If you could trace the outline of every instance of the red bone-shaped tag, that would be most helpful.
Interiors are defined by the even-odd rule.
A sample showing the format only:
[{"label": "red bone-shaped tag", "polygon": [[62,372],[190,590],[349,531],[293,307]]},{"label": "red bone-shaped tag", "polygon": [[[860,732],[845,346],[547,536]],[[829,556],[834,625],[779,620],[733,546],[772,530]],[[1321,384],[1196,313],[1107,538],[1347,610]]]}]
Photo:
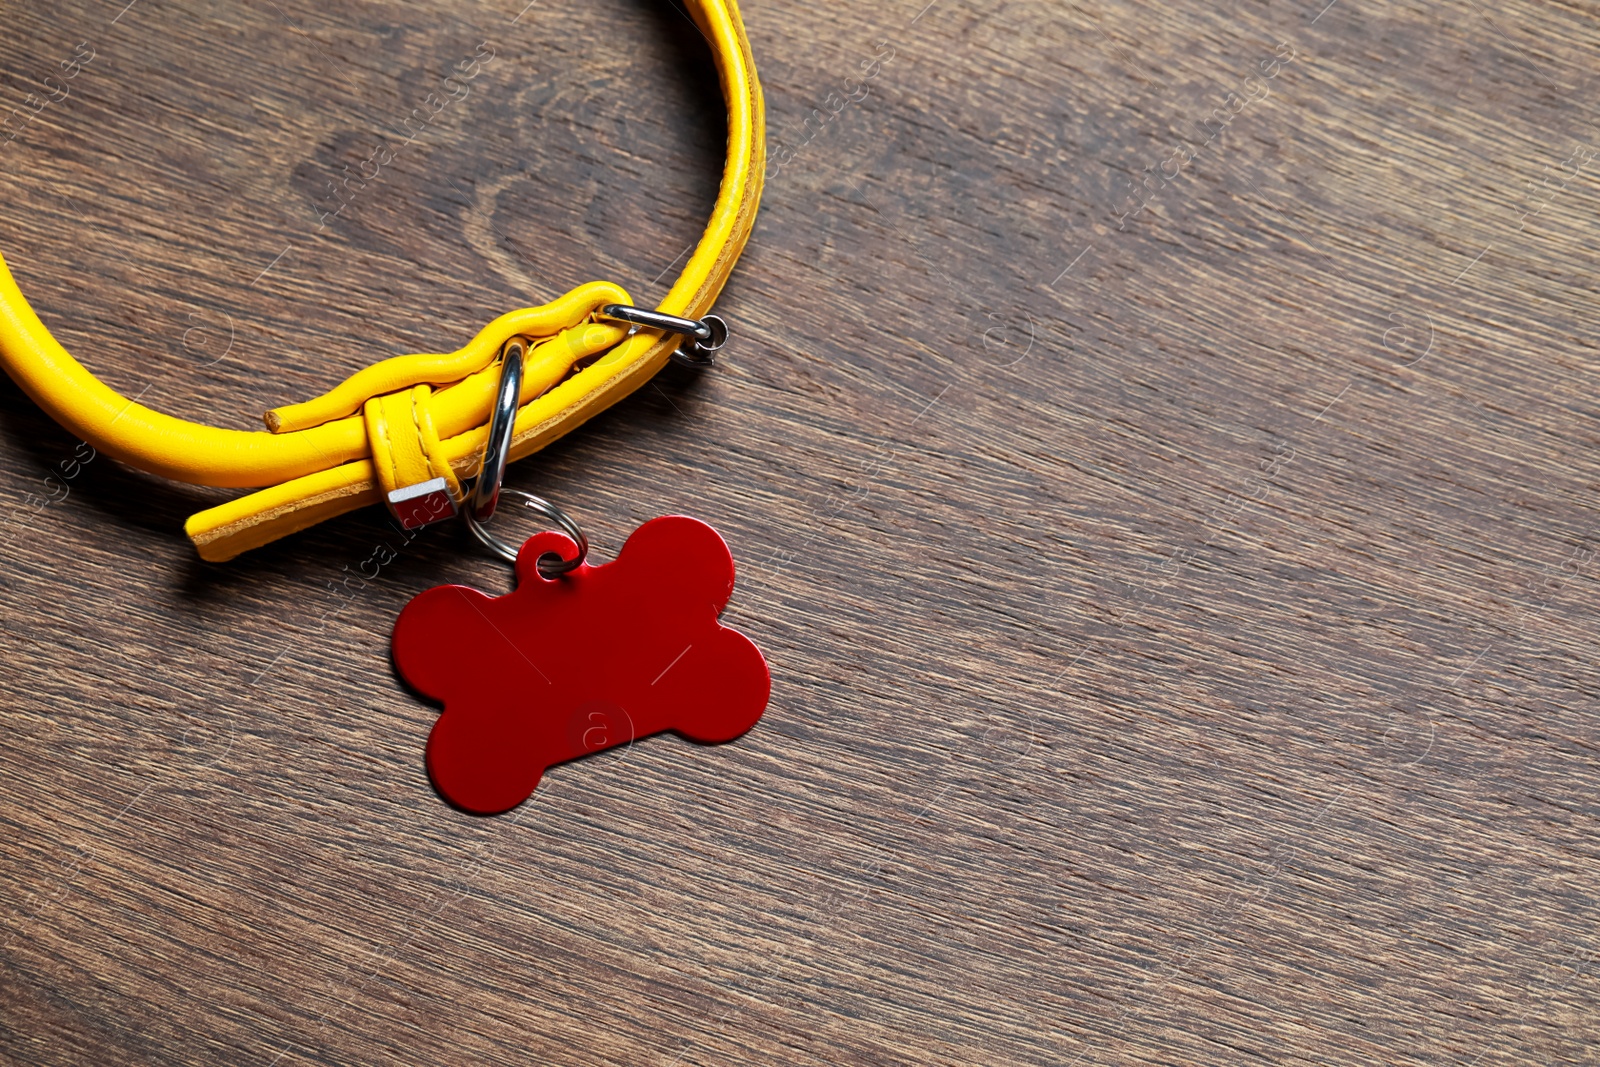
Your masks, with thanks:
[{"label": "red bone-shaped tag", "polygon": [[397,621],[391,646],[398,671],[417,691],[445,704],[427,745],[427,762],[433,782],[450,803],[483,815],[506,811],[530,797],[546,767],[667,730],[704,743],[738,738],[760,718],[769,697],[770,679],[764,657],[750,640],[716,621],[734,589],[732,556],[716,530],[692,518],[669,516],[651,520],[633,533],[614,562],[591,568],[587,563],[554,580],[539,574],[536,561],[548,552],[570,558],[577,548],[564,534],[545,532],[530,538],[519,551],[516,591],[497,598],[457,584],[427,589],[408,604]]}]

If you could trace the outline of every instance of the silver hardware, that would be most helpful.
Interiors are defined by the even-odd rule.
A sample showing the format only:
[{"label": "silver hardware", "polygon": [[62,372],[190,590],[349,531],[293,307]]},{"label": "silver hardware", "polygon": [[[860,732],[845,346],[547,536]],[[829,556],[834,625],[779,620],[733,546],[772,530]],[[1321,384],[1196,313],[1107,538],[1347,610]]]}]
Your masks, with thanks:
[{"label": "silver hardware", "polygon": [[463,512],[470,522],[487,522],[495,512],[512,441],[524,370],[523,364],[526,345],[520,338],[512,338],[503,346],[501,376],[479,473],[467,498]]},{"label": "silver hardware", "polygon": [[473,535],[483,544],[510,563],[516,564],[519,550],[488,531],[485,524],[493,517],[500,499],[508,496],[520,501],[522,506],[547,518],[574,541],[578,551],[572,559],[564,559],[549,552],[537,562],[539,573],[549,580],[575,570],[585,561],[589,544],[581,528],[562,510],[542,498],[519,490],[503,488],[502,483],[511,445],[523,374],[524,342],[514,337],[503,349],[501,378],[481,466],[461,513]]},{"label": "silver hardware", "polygon": [[702,369],[715,364],[715,353],[723,347],[728,339],[729,329],[725,320],[711,313],[699,320],[685,318],[627,305],[611,304],[602,307],[595,313],[599,317],[628,323],[637,327],[656,329],[685,336],[691,340],[687,352],[681,347],[670,356],[679,365]]},{"label": "silver hardware", "polygon": [[[521,490],[502,488],[498,495],[518,500],[524,508],[531,510],[551,521],[577,545],[577,553],[570,559],[555,557],[555,553],[548,553],[541,557],[537,564],[540,574],[549,580],[568,573],[584,563],[588,550],[588,541],[580,527],[562,510],[544,499]],[[473,518],[471,511],[463,511],[468,527],[478,540],[506,561],[515,564],[519,550],[488,531],[487,527]]]}]

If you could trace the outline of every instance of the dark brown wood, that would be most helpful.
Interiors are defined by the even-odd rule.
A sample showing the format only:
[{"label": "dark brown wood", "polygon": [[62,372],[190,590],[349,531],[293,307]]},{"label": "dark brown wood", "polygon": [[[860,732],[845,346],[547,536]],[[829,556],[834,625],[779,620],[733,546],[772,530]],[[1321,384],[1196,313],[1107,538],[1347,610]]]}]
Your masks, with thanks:
[{"label": "dark brown wood", "polygon": [[[166,484],[77,449],[9,383],[0,384],[0,496],[6,514],[0,670],[0,1057],[15,1063],[1107,1064],[1593,1064],[1600,1041],[1597,654],[1597,183],[1594,8],[1559,4],[1202,3],[809,5],[752,0],[746,12],[781,156],[750,248],[719,307],[736,326],[725,367],[700,378],[676,370],[509,476],[573,510],[605,557],[646,517],[687,511],[722,529],[742,570],[728,619],[766,649],[776,684],[767,719],[737,744],[703,749],[666,737],[554,771],[524,809],[487,821],[450,811],[428,787],[420,754],[436,711],[405,692],[387,664],[387,631],[408,597],[446,579],[503,590],[510,575],[452,528],[419,536],[374,581],[347,580],[393,533],[373,510],[223,565],[200,564],[179,530],[185,515],[227,494]],[[711,206],[725,129],[693,26],[665,3],[260,3],[74,2],[8,5],[0,58],[4,107],[65,89],[0,150],[0,250],[57,336],[110,383],[160,409],[243,427],[379,358],[453,348],[495,314],[601,277],[654,299]],[[486,41],[497,58],[403,149],[400,122]],[[386,143],[395,155],[336,218],[330,187]]]}]

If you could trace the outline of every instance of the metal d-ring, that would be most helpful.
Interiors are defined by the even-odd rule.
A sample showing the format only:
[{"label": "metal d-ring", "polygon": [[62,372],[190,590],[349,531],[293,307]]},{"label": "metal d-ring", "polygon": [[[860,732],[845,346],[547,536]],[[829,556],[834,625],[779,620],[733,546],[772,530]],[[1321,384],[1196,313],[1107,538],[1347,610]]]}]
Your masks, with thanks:
[{"label": "metal d-ring", "polygon": [[539,572],[546,578],[554,578],[574,570],[584,562],[588,549],[587,539],[575,522],[559,508],[540,497],[519,490],[503,488],[502,482],[512,440],[523,375],[523,361],[526,345],[520,338],[513,338],[503,348],[501,377],[481,466],[461,513],[473,535],[483,544],[513,565],[518,559],[518,550],[487,530],[486,524],[493,517],[501,496],[510,496],[521,501],[523,506],[546,517],[575,542],[578,550],[573,558],[547,562],[554,553],[547,554],[538,561]]},{"label": "metal d-ring", "polygon": [[715,314],[709,314],[698,320],[686,318],[628,305],[610,304],[600,308],[595,314],[599,317],[678,334],[691,339],[687,353],[682,347],[672,354],[671,359],[680,365],[701,369],[715,365],[715,353],[725,345],[729,332],[727,322]]},{"label": "metal d-ring", "polygon": [[527,345],[519,338],[512,338],[503,346],[501,375],[481,465],[463,511],[469,523],[486,522],[492,517],[496,508],[511,445],[524,370],[523,360]]}]

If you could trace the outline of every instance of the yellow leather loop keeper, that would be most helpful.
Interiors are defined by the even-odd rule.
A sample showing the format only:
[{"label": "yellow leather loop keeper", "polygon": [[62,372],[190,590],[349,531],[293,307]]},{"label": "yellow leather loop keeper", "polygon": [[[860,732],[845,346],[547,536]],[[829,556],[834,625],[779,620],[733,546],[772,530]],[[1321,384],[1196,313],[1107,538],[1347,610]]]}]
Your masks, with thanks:
[{"label": "yellow leather loop keeper", "polygon": [[412,410],[414,425],[419,437],[419,444],[426,458],[429,476],[443,478],[446,482],[452,499],[459,500],[462,495],[462,488],[452,467],[443,452],[428,402],[433,391],[426,385],[417,385],[412,391]]},{"label": "yellow leather loop keeper", "polygon": [[[632,303],[620,286],[595,282],[546,305],[510,312],[491,323],[464,348],[448,356],[400,356],[374,365],[314,401],[282,407],[267,416],[272,433],[220,429],[167,416],[120,395],[99,381],[59,344],[32,310],[0,257],[0,363],[26,393],[65,428],[113,458],[154,474],[194,484],[243,488],[267,487],[192,516],[185,527],[204,559],[224,560],[380,498],[387,478],[409,477],[407,470],[464,477],[475,472],[498,376],[493,359],[508,338],[519,335],[533,339],[510,458],[521,459],[568,432],[646,383],[679,344],[677,337],[586,322],[589,312],[601,302]],[[688,0],[689,10],[710,46],[728,111],[728,155],[713,213],[698,245],[657,310],[696,319],[710,310],[748,239],[758,206],[765,163],[764,105],[735,0]],[[381,432],[390,450],[380,457],[371,442]],[[598,357],[574,374],[574,364]]]},{"label": "yellow leather loop keeper", "polygon": [[439,446],[436,432],[427,441],[423,428],[423,418],[432,426],[431,414],[425,414],[431,390],[428,385],[418,385],[409,390],[372,398],[366,401],[363,412],[374,469],[385,497],[398,488],[419,484],[440,476],[440,470],[448,472],[452,499],[460,501],[460,485],[442,457],[436,465],[429,453],[438,451]]}]

